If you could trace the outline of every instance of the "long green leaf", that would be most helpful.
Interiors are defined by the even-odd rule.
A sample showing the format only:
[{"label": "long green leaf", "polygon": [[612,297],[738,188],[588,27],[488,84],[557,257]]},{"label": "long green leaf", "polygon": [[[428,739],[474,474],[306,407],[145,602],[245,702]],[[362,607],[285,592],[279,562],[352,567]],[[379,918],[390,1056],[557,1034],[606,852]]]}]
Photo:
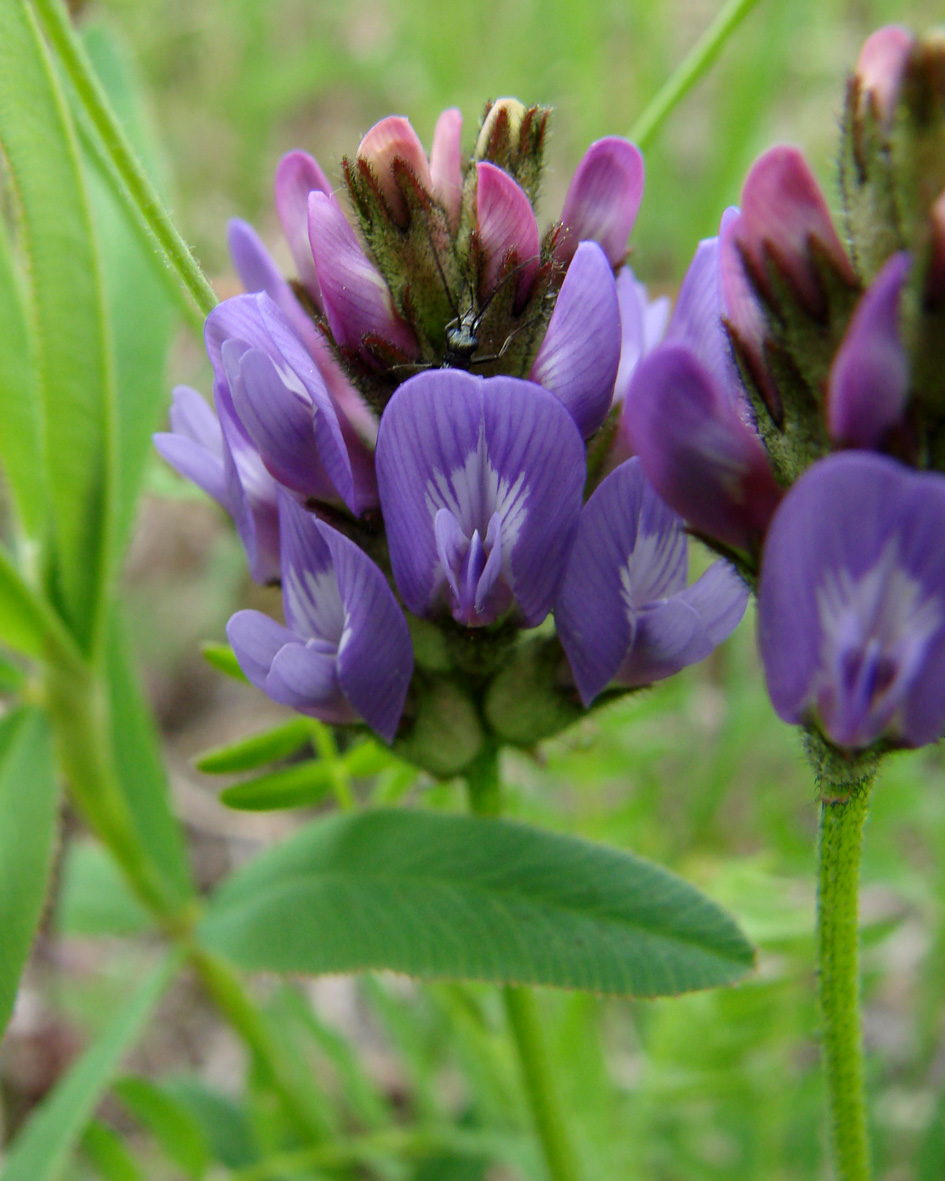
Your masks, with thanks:
[{"label": "long green leaf", "polygon": [[37,346],[29,310],[27,285],[18,265],[4,220],[0,216],[0,324],[4,325],[0,337],[0,457],[22,531],[30,538],[41,538],[46,528],[46,494],[42,431],[40,412]]},{"label": "long green leaf", "polygon": [[210,1164],[210,1152],[201,1126],[180,1101],[159,1085],[145,1078],[129,1077],[119,1080],[114,1089],[115,1093],[144,1127],[149,1129],[172,1162],[192,1181],[200,1181]]},{"label": "long green leaf", "polygon": [[43,906],[55,832],[57,792],[50,732],[44,716],[37,710],[28,708],[0,721],[0,1036],[13,1008],[19,980]]},{"label": "long green leaf", "polygon": [[0,1181],[53,1181],[62,1175],[70,1155],[118,1068],[122,1057],[137,1039],[178,967],[180,956],[175,954],[166,958],[144,981],[94,1044],[83,1054],[42,1103],[27,1126],[12,1145]]},{"label": "long green leaf", "polygon": [[244,968],[321,973],[386,968],[423,977],[478,979],[582,989],[625,996],[659,996],[730,983],[745,975],[753,963],[752,949],[732,919],[703,895],[667,871],[618,850],[504,821],[414,812],[377,812],[324,819],[263,855],[225,882],[211,902],[199,935],[205,944]]},{"label": "long green leaf", "polygon": [[26,584],[7,550],[0,544],[0,643],[28,656],[41,657],[47,654],[47,640],[63,640],[68,646],[69,640],[64,636],[61,624],[45,602]]},{"label": "long green leaf", "polygon": [[[155,265],[153,243],[146,247],[128,224],[124,209],[110,186],[93,165],[87,171],[92,210],[102,253],[103,273],[115,363],[117,475],[115,537],[116,554],[122,551],[129,535],[153,433],[165,417],[169,391],[166,382],[166,362],[171,336],[172,319],[170,297]],[[84,44],[115,113],[121,120],[141,158],[154,173],[156,153],[149,140],[136,81],[118,43],[106,27],[98,23],[84,30]]]},{"label": "long green leaf", "polygon": [[0,3],[0,144],[8,161],[22,219],[22,244],[31,277],[31,313],[37,341],[45,439],[45,454],[56,547],[56,592],[79,640],[88,647],[96,634],[109,558],[111,500],[114,490],[112,443],[113,393],[99,262],[75,137],[64,99],[29,4]]}]

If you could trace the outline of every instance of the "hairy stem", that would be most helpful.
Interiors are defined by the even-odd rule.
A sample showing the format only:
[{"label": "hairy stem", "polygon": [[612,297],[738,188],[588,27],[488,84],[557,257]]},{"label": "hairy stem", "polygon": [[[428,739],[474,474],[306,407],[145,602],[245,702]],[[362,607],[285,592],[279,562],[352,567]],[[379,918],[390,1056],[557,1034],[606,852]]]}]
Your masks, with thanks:
[{"label": "hairy stem", "polygon": [[[534,995],[526,988],[505,986],[502,990],[507,1019],[514,1039],[522,1077],[534,1124],[543,1152],[551,1181],[579,1181],[582,1176],[569,1132],[557,1077],[546,1043]],[[488,745],[465,773],[471,810],[480,815],[498,816],[501,812],[501,788],[498,771],[498,748]]]},{"label": "hairy stem", "polygon": [[649,145],[665,120],[699,80],[706,74],[719,55],[726,42],[741,22],[759,0],[728,0],[703,36],[646,107],[631,129],[630,137],[642,150]]},{"label": "hairy stem", "polygon": [[858,776],[830,775],[822,760],[815,764],[822,797],[819,836],[818,931],[819,974],[823,1051],[831,1119],[831,1139],[838,1181],[869,1181],[871,1173],[865,1092],[860,1002],[858,895],[863,828],[867,814],[873,768]]},{"label": "hairy stem", "polygon": [[185,241],[173,223],[160,197],[148,177],[112,109],[61,0],[33,0],[34,8],[42,29],[76,93],[92,141],[90,145],[133,227],[160,256],[159,273],[171,269],[203,318],[217,303],[216,295]]}]

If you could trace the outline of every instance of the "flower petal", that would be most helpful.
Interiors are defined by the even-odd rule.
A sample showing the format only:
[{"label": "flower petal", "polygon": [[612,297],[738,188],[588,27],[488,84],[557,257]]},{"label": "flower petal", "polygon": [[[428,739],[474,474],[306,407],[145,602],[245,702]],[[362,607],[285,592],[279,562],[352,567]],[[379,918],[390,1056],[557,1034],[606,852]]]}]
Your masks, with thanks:
[{"label": "flower petal", "polygon": [[156,433],[153,437],[155,446],[162,458],[186,478],[193,482],[223,507],[227,507],[223,460],[223,441],[220,425],[208,404],[197,391],[185,386],[177,386],[173,392],[173,400],[170,414],[172,431]]},{"label": "flower petal", "polygon": [[644,360],[634,376],[624,414],[630,440],[658,494],[699,531],[739,550],[756,551],[781,496],[761,441],[730,400],[686,347],[665,343]]},{"label": "flower petal", "polygon": [[395,160],[407,167],[425,191],[432,194],[434,185],[425,151],[409,120],[400,116],[388,116],[373,126],[363,138],[357,150],[358,158],[367,161],[376,177],[379,187],[395,221],[405,227],[409,218],[409,211],[395,174]]},{"label": "flower petal", "polygon": [[418,614],[432,613],[447,588],[435,537],[435,516],[442,507],[451,510],[468,539],[477,531],[486,539],[495,512],[501,519],[503,577],[529,627],[537,624],[548,613],[558,587],[580,509],[585,470],[583,443],[572,419],[554,395],[531,383],[508,377],[481,378],[455,370],[436,370],[416,375],[398,388],[382,416],[377,449],[378,480],[395,581],[408,608]]},{"label": "flower petal", "polygon": [[540,236],[534,212],[525,192],[507,172],[490,162],[478,162],[476,200],[478,232],[482,249],[482,259],[479,286],[480,300],[487,299],[502,279],[506,267],[513,256],[515,260],[517,301],[522,304],[527,300],[540,262]]},{"label": "flower petal", "polygon": [[620,358],[620,313],[612,270],[601,248],[591,241],[579,246],[569,267],[529,378],[554,393],[570,412],[583,436],[587,438],[602,425],[610,409]]},{"label": "flower petal", "polygon": [[241,219],[231,219],[228,225],[228,246],[239,276],[248,293],[265,292],[285,316],[311,353],[324,346],[324,341],[312,320],[300,304],[293,291],[253,227]]},{"label": "flower petal", "polygon": [[628,240],[642,199],[645,173],[643,157],[634,144],[617,137],[607,137],[591,144],[574,174],[566,196],[561,218],[565,231],[559,235],[556,256],[566,266],[583,240],[593,240],[599,243],[612,267],[616,268],[624,262]]},{"label": "flower petal", "polygon": [[816,261],[811,256],[811,243],[815,243],[841,276],[854,286],[857,281],[852,265],[837,235],[823,195],[801,151],[795,147],[780,144],[768,150],[754,163],[744,183],[741,205],[741,216],[734,236],[764,283],[769,258],[775,259],[778,266],[811,309],[822,309],[825,296]]},{"label": "flower petal", "polygon": [[[332,400],[316,363],[279,309],[265,293],[232,297],[219,305],[208,317],[205,332],[207,350],[218,379],[236,384],[231,390],[236,411],[270,471],[302,495],[333,500],[335,492],[352,511],[357,511],[351,460]],[[258,355],[248,362],[249,381],[242,378],[244,353],[263,353],[272,363],[267,367]],[[226,343],[228,361],[224,363],[223,348]]]},{"label": "flower petal", "polygon": [[935,473],[916,473],[887,458],[864,452],[849,452],[816,462],[793,486],[773,520],[765,550],[759,587],[759,642],[771,701],[781,718],[792,723],[816,720],[830,739],[838,745],[861,749],[884,737],[899,745],[916,746],[936,739],[945,729],[945,552],[941,544],[945,523],[945,478]]},{"label": "flower petal", "polygon": [[827,395],[827,414],[829,430],[834,439],[849,446],[870,449],[878,448],[887,432],[901,420],[908,398],[910,377],[909,362],[899,331],[901,293],[911,264],[911,255],[901,251],[886,262],[858,304],[832,366]]},{"label": "flower petal", "polygon": [[303,151],[295,150],[282,157],[275,173],[274,193],[276,209],[297,270],[298,278],[307,289],[319,311],[323,310],[321,294],[308,233],[308,197],[311,192],[317,191],[330,196],[332,192],[329,182],[315,159]]},{"label": "flower petal", "polygon": [[309,235],[328,323],[335,341],[343,348],[360,349],[365,335],[377,335],[412,357],[417,355],[417,345],[412,332],[395,311],[389,290],[383,278],[365,255],[353,230],[337,202],[321,193],[314,192],[309,196],[308,217]]},{"label": "flower petal", "polygon": [[885,26],[872,34],[863,45],[857,64],[855,74],[862,93],[869,96],[875,101],[877,114],[883,122],[889,123],[893,117],[905,66],[916,40],[909,30],[901,26]]},{"label": "flower petal", "polygon": [[217,382],[215,386],[215,403],[222,432],[224,477],[226,490],[225,506],[231,514],[246,552],[251,575],[256,582],[264,584],[278,580],[280,573],[278,502],[278,486],[264,465],[259,454],[236,415],[229,390],[225,383]]},{"label": "flower petal", "polygon": [[322,522],[318,527],[330,551],[339,589],[345,608],[345,626],[338,649],[338,679],[346,698],[370,726],[388,742],[392,742],[400,720],[413,669],[413,651],[406,619],[379,567],[351,541]]},{"label": "flower petal", "polygon": [[288,643],[293,643],[298,641],[291,631],[261,612],[254,610],[241,610],[231,617],[226,628],[227,637],[242,671],[251,682],[265,692],[267,679],[273,660],[278,652]]},{"label": "flower petal", "polygon": [[451,229],[455,233],[458,229],[463,189],[462,158],[461,146],[462,116],[459,108],[451,108],[443,111],[437,120],[430,157],[430,168],[434,195],[446,211]]},{"label": "flower petal", "polygon": [[[714,237],[701,241],[684,278],[666,333],[666,341],[685,343],[722,388],[735,389],[741,385],[724,325],[720,273],[720,238]],[[723,223],[723,232],[736,212],[730,211]]]}]

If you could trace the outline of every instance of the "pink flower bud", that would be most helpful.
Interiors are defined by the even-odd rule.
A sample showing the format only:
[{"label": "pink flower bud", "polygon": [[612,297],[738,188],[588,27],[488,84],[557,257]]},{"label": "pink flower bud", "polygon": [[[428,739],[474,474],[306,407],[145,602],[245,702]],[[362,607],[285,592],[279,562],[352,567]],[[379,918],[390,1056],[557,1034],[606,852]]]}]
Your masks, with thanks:
[{"label": "pink flower bud", "polygon": [[873,33],[864,44],[856,68],[856,77],[859,83],[861,93],[875,103],[876,113],[884,123],[889,123],[893,116],[899,92],[904,67],[915,42],[914,36],[906,29],[900,26],[886,26]]},{"label": "pink flower bud", "polygon": [[834,229],[829,211],[818,185],[801,152],[793,147],[779,144],[766,152],[753,164],[743,187],[740,219],[733,230],[734,240],[751,268],[751,277],[768,295],[768,268],[772,263],[792,287],[811,315],[820,316],[825,312],[825,294],[818,269],[826,261],[848,284],[855,285],[857,281],[852,265]]},{"label": "pink flower bud", "polygon": [[396,176],[395,165],[397,161],[407,168],[425,191],[432,194],[434,185],[425,151],[416,133],[407,119],[399,116],[388,116],[373,126],[362,140],[357,153],[358,158],[367,162],[371,167],[394,221],[400,225],[407,225],[409,211]]},{"label": "pink flower bud", "polygon": [[628,239],[638,212],[644,187],[644,165],[641,153],[631,142],[617,137],[607,137],[592,144],[579,164],[567,192],[561,217],[563,230],[558,239],[555,252],[558,259],[564,266],[569,263],[581,241],[592,240],[600,243],[612,267],[618,267],[624,262]]},{"label": "pink flower bud", "polygon": [[434,196],[447,212],[451,230],[455,233],[458,228],[462,198],[463,184],[461,143],[462,115],[456,107],[442,111],[437,121],[434,133],[430,164]]},{"label": "pink flower bud", "polygon": [[525,192],[507,172],[489,162],[478,162],[477,166],[477,221],[482,254],[480,278],[480,298],[487,298],[501,278],[503,269],[514,254],[514,265],[520,267],[516,288],[520,302],[527,300],[540,260],[540,236],[534,212]]},{"label": "pink flower bud", "polygon": [[416,355],[417,347],[413,333],[395,310],[387,284],[363,252],[355,234],[336,201],[317,191],[309,197],[309,234],[325,308],[325,314],[334,339],[340,347],[360,351],[366,336],[377,336],[411,357]]}]

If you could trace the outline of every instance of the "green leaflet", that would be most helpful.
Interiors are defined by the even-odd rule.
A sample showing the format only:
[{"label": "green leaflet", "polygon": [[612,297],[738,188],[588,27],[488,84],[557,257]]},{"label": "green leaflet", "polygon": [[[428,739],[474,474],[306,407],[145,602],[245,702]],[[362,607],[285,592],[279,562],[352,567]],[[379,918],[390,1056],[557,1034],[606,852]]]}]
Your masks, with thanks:
[{"label": "green leaflet", "polygon": [[0,720],[0,1035],[5,1027],[12,1010],[22,970],[28,956],[45,897],[49,867],[54,844],[58,794],[53,761],[51,736],[44,716],[36,709],[23,709]]},{"label": "green leaflet", "polygon": [[37,349],[46,472],[54,537],[54,591],[82,647],[91,647],[98,628],[109,555],[111,501],[114,492],[113,427],[113,385],[98,255],[72,126],[61,90],[28,5],[21,3],[0,4],[0,144],[6,157],[21,216],[21,242],[31,281],[29,308]]},{"label": "green leaflet", "polygon": [[134,1044],[179,965],[180,955],[174,954],[165,959],[147,977],[108,1026],[103,1034],[75,1063],[40,1105],[30,1121],[11,1146],[0,1181],[53,1181],[62,1175],[71,1153],[112,1079],[125,1052]]},{"label": "green leaflet", "polygon": [[119,1080],[113,1091],[142,1125],[150,1130],[168,1157],[186,1177],[194,1181],[200,1181],[210,1165],[210,1151],[201,1126],[179,1099],[170,1094],[161,1086],[143,1077],[129,1077]]},{"label": "green leaflet", "polygon": [[622,851],[500,820],[402,811],[379,811],[324,819],[263,855],[225,882],[211,901],[199,934],[205,946],[246,969],[323,973],[385,968],[422,977],[470,979],[571,988],[625,996],[659,996],[732,983],[752,968],[753,950],[732,919],[692,887],[666,871]]},{"label": "green leaflet", "polygon": [[226,774],[252,769],[273,761],[290,756],[312,741],[312,725],[306,718],[295,717],[284,723],[236,742],[208,750],[196,758],[195,765],[200,772],[211,774]]}]

